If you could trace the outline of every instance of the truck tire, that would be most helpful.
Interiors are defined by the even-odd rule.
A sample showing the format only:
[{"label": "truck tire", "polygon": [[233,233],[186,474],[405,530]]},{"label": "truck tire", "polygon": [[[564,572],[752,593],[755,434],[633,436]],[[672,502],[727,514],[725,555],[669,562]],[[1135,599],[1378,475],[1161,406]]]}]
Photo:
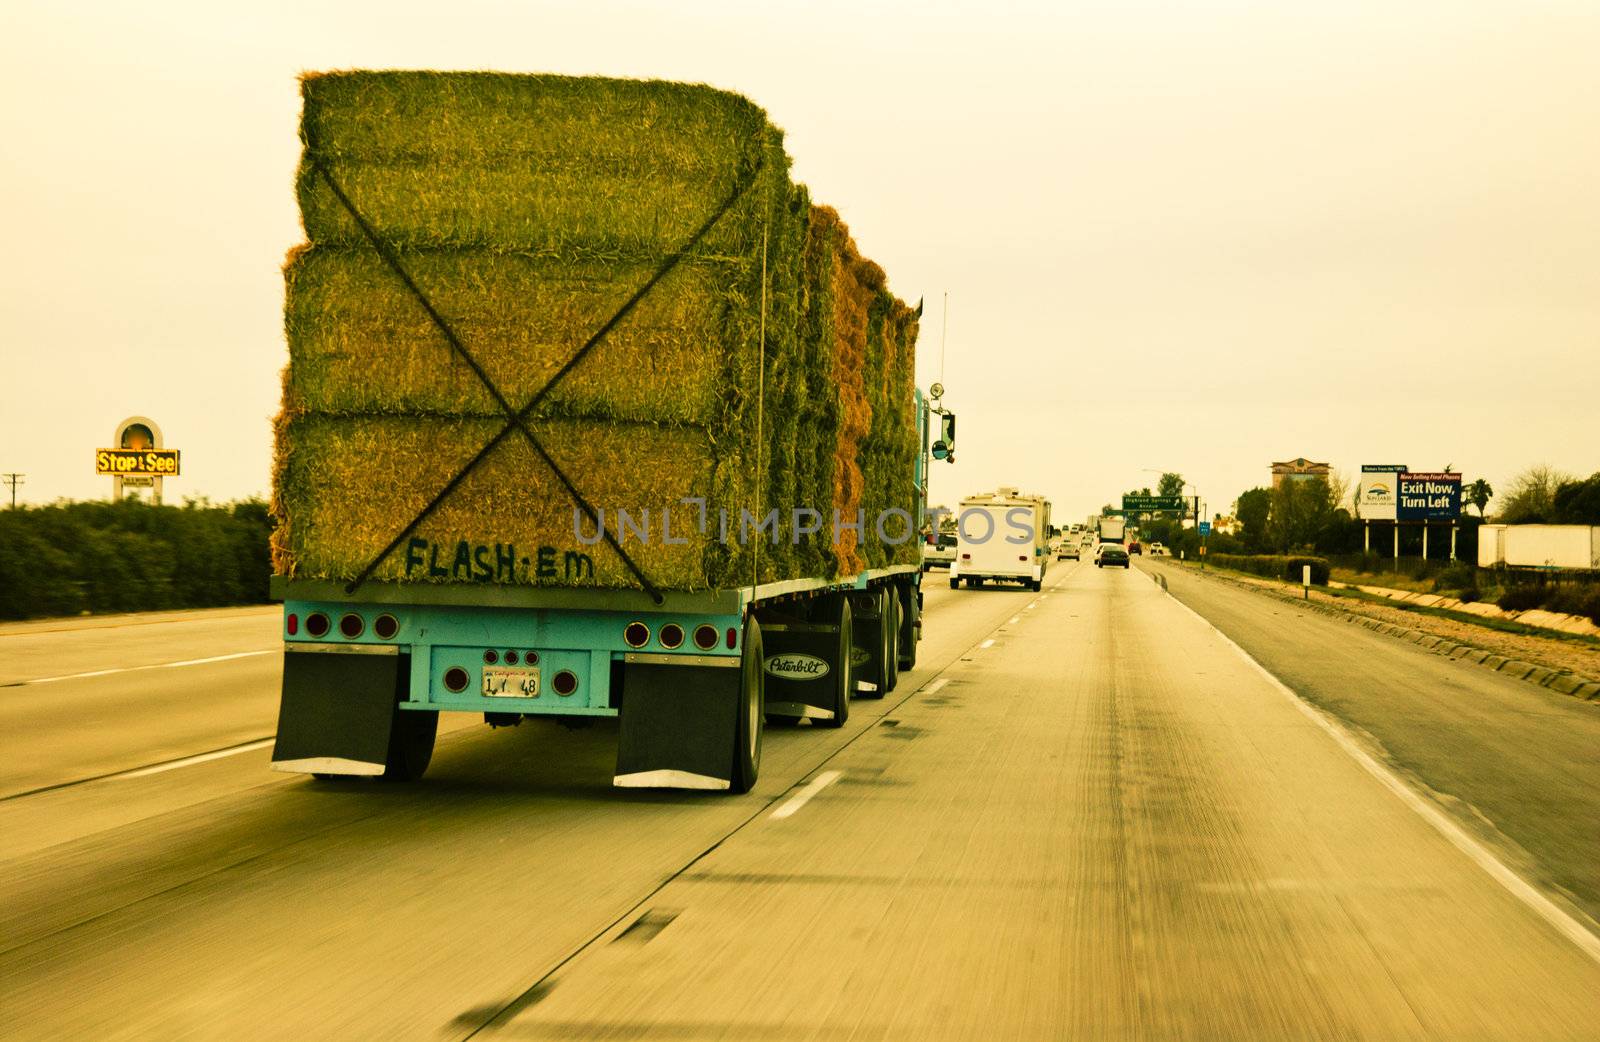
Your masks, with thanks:
[{"label": "truck tire", "polygon": [[1042,580],[1037,579],[1030,581],[1030,587],[1033,592],[1040,592],[1042,588]]},{"label": "truck tire", "polygon": [[392,724],[383,779],[389,781],[415,781],[421,778],[429,765],[436,740],[438,717],[437,711],[404,711],[396,708]]},{"label": "truck tire", "polygon": [[855,683],[854,669],[851,663],[853,647],[853,631],[852,614],[847,597],[840,596],[831,599],[834,603],[827,610],[827,621],[838,625],[838,668],[834,671],[833,684],[829,707],[833,714],[831,719],[812,717],[813,726],[823,728],[838,728],[843,726],[848,719],[851,700]]},{"label": "truck tire", "polygon": [[949,581],[949,585],[952,590],[958,589],[960,586],[960,579],[957,577],[952,577]]},{"label": "truck tire", "polygon": [[730,783],[730,792],[737,794],[748,793],[758,778],[765,718],[764,709],[764,656],[759,624],[752,614],[746,617],[743,633],[740,671],[741,677]]}]

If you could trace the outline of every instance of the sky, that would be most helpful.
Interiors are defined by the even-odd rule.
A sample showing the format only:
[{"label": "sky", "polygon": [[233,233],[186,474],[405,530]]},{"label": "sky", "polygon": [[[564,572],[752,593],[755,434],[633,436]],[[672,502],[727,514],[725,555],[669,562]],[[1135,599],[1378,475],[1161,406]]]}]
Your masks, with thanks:
[{"label": "sky", "polygon": [[368,67],[533,71],[696,80],[749,95],[785,130],[796,178],[840,212],[902,298],[928,302],[917,356],[920,385],[941,379],[960,422],[955,464],[934,466],[934,503],[1009,484],[1049,495],[1057,520],[1078,518],[1173,469],[1217,512],[1268,477],[1269,463],[1305,455],[1353,476],[1363,462],[1458,469],[1500,487],[1535,462],[1586,475],[1600,468],[1600,3],[1466,0],[968,3],[618,3],[74,3],[9,0],[0,10],[0,193],[6,233],[0,273],[0,471],[26,473],[20,502],[108,496],[91,458],[126,415],[152,416],[184,458],[167,498],[265,495],[284,349],[280,263],[302,237],[293,196],[300,71]]}]

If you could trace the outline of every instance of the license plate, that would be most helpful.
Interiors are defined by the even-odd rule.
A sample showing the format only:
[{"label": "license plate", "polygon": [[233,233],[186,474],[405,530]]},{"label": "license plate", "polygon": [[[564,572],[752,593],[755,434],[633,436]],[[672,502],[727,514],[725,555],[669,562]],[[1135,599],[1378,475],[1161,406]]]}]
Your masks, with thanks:
[{"label": "license plate", "polygon": [[538,667],[524,668],[486,668],[482,670],[482,695],[488,697],[538,697],[540,692],[540,671]]}]

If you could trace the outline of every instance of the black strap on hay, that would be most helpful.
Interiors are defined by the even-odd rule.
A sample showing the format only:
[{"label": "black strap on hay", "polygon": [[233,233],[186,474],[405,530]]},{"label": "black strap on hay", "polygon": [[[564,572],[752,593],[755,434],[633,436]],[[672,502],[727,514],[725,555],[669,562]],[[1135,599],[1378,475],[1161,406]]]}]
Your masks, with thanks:
[{"label": "black strap on hay", "polygon": [[763,164],[759,163],[738,183],[724,202],[677,251],[667,257],[653,275],[595,332],[521,409],[516,411],[406,269],[392,246],[381,238],[324,165],[313,158],[312,165],[376,251],[417,300],[454,352],[463,358],[506,416],[509,421],[362,570],[345,588],[348,595],[365,583],[374,572],[507,436],[519,431],[654,602],[661,605],[665,598],[603,524],[596,511],[544,448],[527,424],[530,416],[561,381],[691,252],[752,185]]}]

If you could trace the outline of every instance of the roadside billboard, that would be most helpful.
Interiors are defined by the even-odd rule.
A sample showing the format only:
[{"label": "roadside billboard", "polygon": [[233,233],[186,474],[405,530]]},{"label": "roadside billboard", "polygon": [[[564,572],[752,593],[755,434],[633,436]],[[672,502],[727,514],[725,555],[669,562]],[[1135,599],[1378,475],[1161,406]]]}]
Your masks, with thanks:
[{"label": "roadside billboard", "polygon": [[1397,475],[1397,519],[1401,521],[1454,521],[1459,517],[1461,504],[1461,473],[1418,473],[1406,472]]},{"label": "roadside billboard", "polygon": [[1405,465],[1380,465],[1362,465],[1360,483],[1358,487],[1357,516],[1363,520],[1397,520],[1398,477],[1410,469]]}]

